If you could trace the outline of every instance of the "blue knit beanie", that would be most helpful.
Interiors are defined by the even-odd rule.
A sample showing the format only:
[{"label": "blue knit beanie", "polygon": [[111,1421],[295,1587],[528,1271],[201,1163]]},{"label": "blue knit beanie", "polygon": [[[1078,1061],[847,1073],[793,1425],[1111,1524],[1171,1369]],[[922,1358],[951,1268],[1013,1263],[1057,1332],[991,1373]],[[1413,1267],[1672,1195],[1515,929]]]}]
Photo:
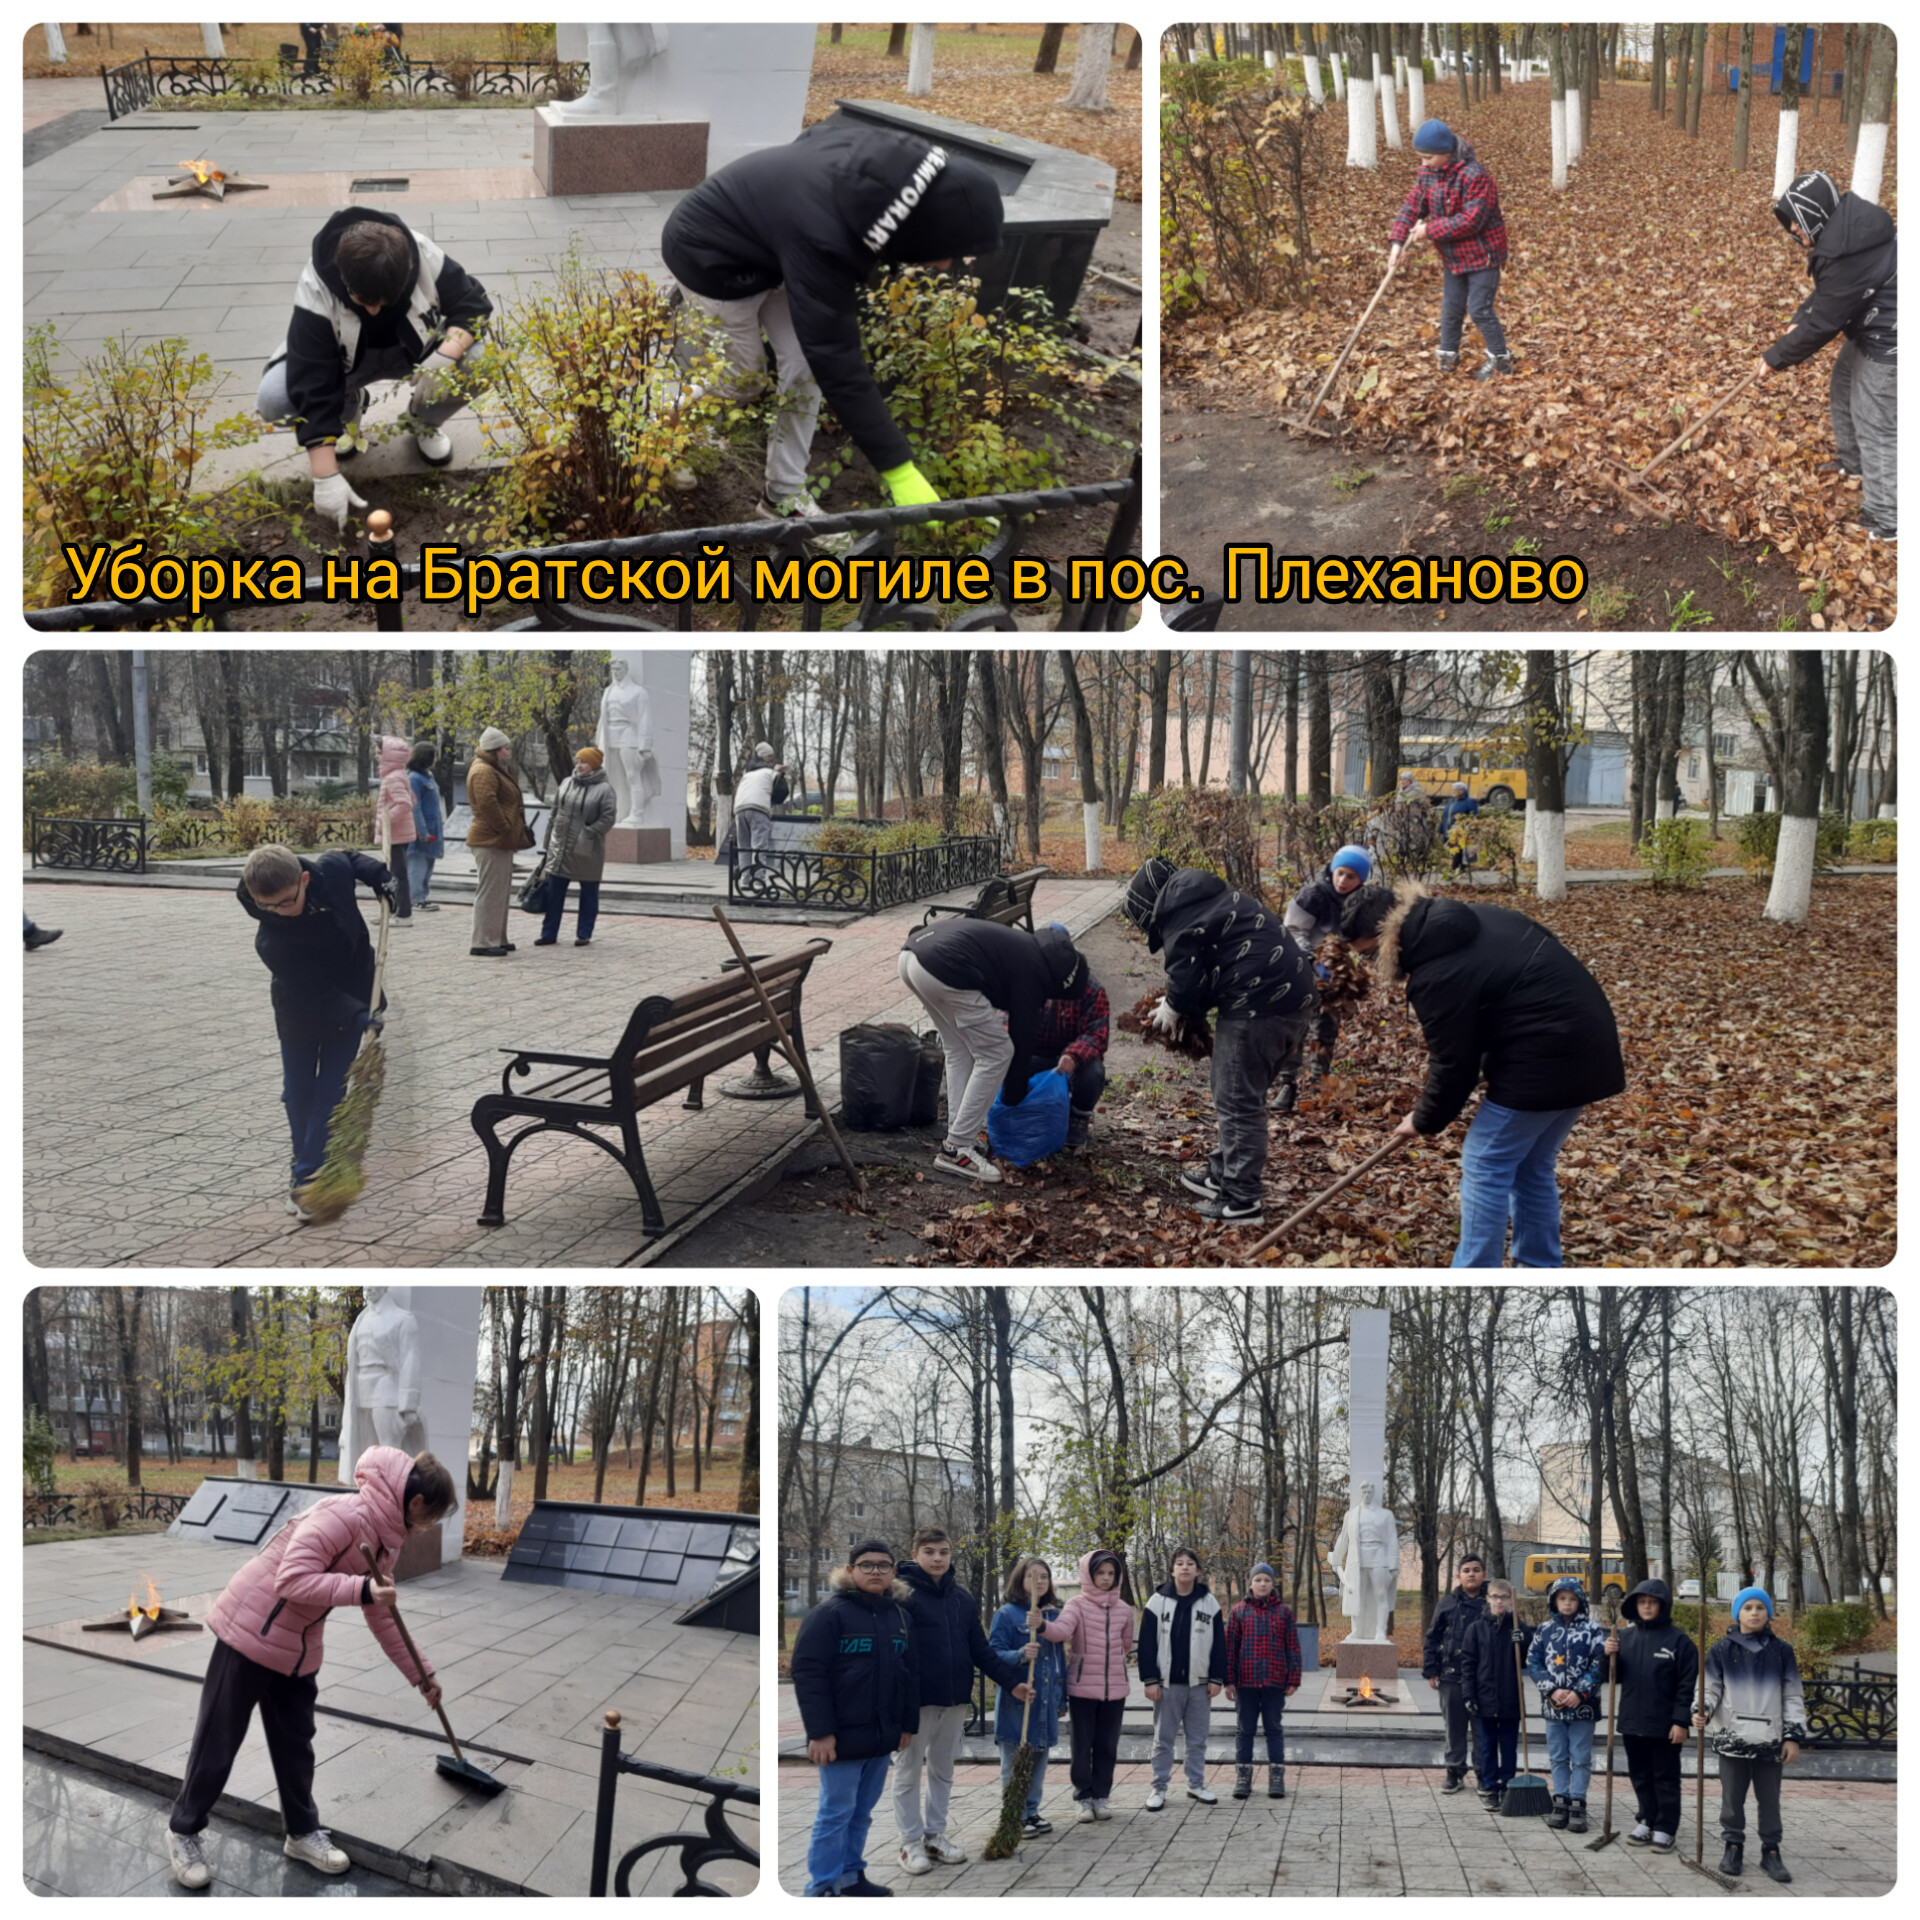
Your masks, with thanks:
[{"label": "blue knit beanie", "polygon": [[1268,1563],[1263,1562],[1254,1566],[1251,1571],[1251,1575],[1265,1574],[1270,1578],[1276,1578],[1273,1568]]},{"label": "blue knit beanie", "polygon": [[1774,1607],[1770,1597],[1764,1589],[1758,1586],[1751,1586],[1742,1589],[1734,1598],[1732,1606],[1736,1626],[1740,1612],[1745,1603],[1751,1600],[1758,1600],[1765,1606],[1770,1622],[1774,1615]]},{"label": "blue knit beanie", "polygon": [[1364,882],[1370,877],[1372,868],[1372,858],[1365,849],[1357,845],[1348,844],[1339,849],[1329,863],[1332,869],[1348,868],[1356,872]]},{"label": "blue knit beanie", "polygon": [[1418,153],[1451,154],[1457,147],[1457,138],[1444,121],[1435,118],[1425,121],[1413,136],[1413,147]]}]

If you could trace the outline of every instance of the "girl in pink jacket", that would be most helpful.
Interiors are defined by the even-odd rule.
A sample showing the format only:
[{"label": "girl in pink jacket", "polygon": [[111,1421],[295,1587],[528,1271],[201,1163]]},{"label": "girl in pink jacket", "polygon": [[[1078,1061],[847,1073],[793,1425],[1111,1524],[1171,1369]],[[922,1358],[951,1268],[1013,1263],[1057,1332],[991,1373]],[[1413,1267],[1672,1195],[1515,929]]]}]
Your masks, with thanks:
[{"label": "girl in pink jacket", "polygon": [[[321,1828],[312,1795],[314,1715],[326,1615],[335,1607],[359,1607],[387,1655],[434,1709],[442,1694],[430,1667],[416,1671],[394,1623],[392,1569],[408,1531],[430,1529],[458,1505],[450,1472],[428,1452],[412,1458],[399,1449],[377,1446],[365,1450],[355,1467],[355,1493],[327,1499],[279,1531],[233,1578],[208,1612],[206,1624],[214,1639],[183,1786],[172,1810],[167,1847],[175,1878],[186,1888],[204,1888],[212,1877],[199,1839],[246,1735],[253,1711],[259,1708],[286,1827],[285,1854],[330,1874],[346,1873],[352,1863]],[[368,1575],[361,1544],[371,1548],[382,1577]]]},{"label": "girl in pink jacket", "polygon": [[397,904],[393,924],[410,927],[412,906],[409,881],[409,865],[404,851],[416,838],[414,800],[408,766],[409,742],[393,736],[380,737],[378,806],[385,811],[393,849],[399,857],[388,861],[397,882]]},{"label": "girl in pink jacket", "polygon": [[1072,1641],[1066,1677],[1071,1717],[1071,1777],[1080,1823],[1106,1820],[1128,1687],[1127,1661],[1134,1639],[1134,1613],[1121,1591],[1121,1562],[1112,1551],[1095,1547],[1079,1563],[1081,1590],[1052,1620],[1031,1612],[1028,1621],[1052,1641]]}]

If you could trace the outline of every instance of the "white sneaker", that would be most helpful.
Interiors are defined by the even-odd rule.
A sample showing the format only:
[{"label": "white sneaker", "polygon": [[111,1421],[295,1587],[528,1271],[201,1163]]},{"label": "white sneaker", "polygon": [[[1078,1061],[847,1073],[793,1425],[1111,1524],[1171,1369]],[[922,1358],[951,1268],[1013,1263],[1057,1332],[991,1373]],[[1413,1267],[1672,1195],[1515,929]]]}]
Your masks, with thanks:
[{"label": "white sneaker", "polygon": [[453,444],[449,435],[437,430],[415,432],[416,446],[423,460],[433,467],[444,467],[450,462],[453,454]]},{"label": "white sneaker", "polygon": [[1104,1822],[1112,1818],[1108,1802],[1103,1798],[1092,1802],[1096,1820]]},{"label": "white sneaker", "polygon": [[1211,1806],[1217,1804],[1217,1795],[1204,1787],[1190,1787],[1187,1791],[1187,1797],[1202,1804]]},{"label": "white sneaker", "polygon": [[1628,1843],[1635,1845],[1650,1845],[1654,1836],[1649,1823],[1638,1821],[1626,1836]]},{"label": "white sneaker", "polygon": [[296,1196],[297,1190],[289,1191],[286,1202],[286,1212],[302,1224],[310,1224],[315,1216],[302,1205]]},{"label": "white sneaker", "polygon": [[900,1867],[907,1875],[918,1877],[931,1871],[933,1862],[924,1843],[920,1841],[911,1841],[902,1845],[898,1855]]},{"label": "white sneaker", "polygon": [[936,1171],[963,1176],[984,1184],[998,1183],[1003,1179],[999,1169],[988,1159],[975,1150],[948,1142],[935,1157],[934,1166]]},{"label": "white sneaker", "polygon": [[1076,1822],[1083,1824],[1094,1822],[1098,1817],[1094,1802],[1090,1800],[1082,1800],[1077,1803]]},{"label": "white sneaker", "polygon": [[199,1836],[176,1833],[169,1828],[167,1835],[167,1848],[170,1865],[176,1881],[184,1887],[193,1890],[205,1888],[211,1881],[211,1870],[204,1857]]},{"label": "white sneaker", "polygon": [[[829,517],[826,511],[809,495],[803,492],[788,497],[777,503],[763,495],[758,509],[764,518],[805,521]],[[855,537],[850,531],[836,534],[813,536],[811,543],[822,551],[836,556],[845,554],[854,545]]]},{"label": "white sneaker", "polygon": [[1144,1804],[1147,1811],[1158,1811],[1164,1807],[1166,1798],[1165,1790],[1156,1784],[1150,1790]]},{"label": "white sneaker", "polygon": [[926,1852],[934,1862],[950,1865],[967,1864],[968,1856],[960,1846],[946,1839],[944,1835],[927,1835],[923,1843]]},{"label": "white sneaker", "polygon": [[346,1853],[333,1845],[327,1832],[319,1828],[307,1834],[287,1837],[282,1852],[288,1857],[302,1862],[325,1874],[340,1875],[350,1871],[352,1862]]},{"label": "white sneaker", "polygon": [[410,916],[396,916],[391,918],[389,923],[393,930],[411,930],[413,923]]}]

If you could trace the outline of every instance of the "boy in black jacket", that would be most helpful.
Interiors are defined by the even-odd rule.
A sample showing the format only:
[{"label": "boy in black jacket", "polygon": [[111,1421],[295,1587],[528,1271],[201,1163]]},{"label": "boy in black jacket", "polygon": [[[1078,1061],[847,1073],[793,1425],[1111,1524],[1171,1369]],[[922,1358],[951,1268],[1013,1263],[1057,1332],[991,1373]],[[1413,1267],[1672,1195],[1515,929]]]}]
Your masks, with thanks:
[{"label": "boy in black jacket", "polygon": [[324,1159],[331,1118],[340,1101],[363,1031],[379,1022],[379,1010],[371,1007],[376,957],[354,891],[362,882],[392,906],[398,889],[390,869],[367,853],[334,849],[309,860],[276,843],[255,847],[246,860],[235,894],[244,911],[258,923],[255,949],[272,974],[271,1001],[283,1059],[283,1099],[293,1142],[287,1211],[304,1224],[310,1217],[294,1195],[318,1172]]},{"label": "boy in black jacket", "polygon": [[1477,1554],[1467,1554],[1459,1564],[1459,1584],[1439,1602],[1423,1645],[1423,1677],[1438,1690],[1446,1732],[1445,1775],[1443,1793],[1461,1792],[1468,1763],[1469,1721],[1461,1672],[1464,1644],[1469,1629],[1487,1610],[1485,1564]]},{"label": "boy in black jacket", "polygon": [[1477,1768],[1482,1806],[1496,1813],[1514,1772],[1522,1708],[1521,1675],[1531,1643],[1532,1630],[1521,1624],[1513,1614],[1514,1594],[1509,1582],[1498,1579],[1486,1583],[1486,1610],[1473,1620],[1463,1639],[1459,1660],[1460,1684],[1464,1705],[1477,1734]]},{"label": "boy in black jacket", "polygon": [[343,533],[349,508],[364,509],[368,503],[353,491],[336,463],[358,449],[336,446],[339,436],[358,425],[366,387],[379,380],[413,380],[410,418],[418,450],[429,466],[444,467],[452,459],[452,441],[440,430],[482,381],[478,363],[458,373],[492,307],[483,287],[432,239],[376,209],[348,207],[331,216],[313,242],[312,257],[299,276],[287,338],[267,362],[255,409],[271,426],[293,420],[298,444],[309,453],[315,511]]},{"label": "boy in black jacket", "polygon": [[1004,212],[999,187],[984,168],[914,134],[831,120],[809,129],[790,144],[747,154],[714,172],[675,207],[662,233],[662,255],[681,287],[724,328],[732,391],[740,398],[765,377],[763,334],[774,350],[779,390],[766,459],[764,513],[802,519],[820,514],[808,488],[809,452],[823,394],[898,506],[937,501],[865,360],[860,333],[857,289],[877,265],[921,263],[938,269],[1000,247]]},{"label": "boy in black jacket", "polygon": [[[920,1684],[918,1725],[911,1742],[904,1742],[894,1770],[893,1804],[901,1840],[900,1865],[912,1877],[929,1872],[934,1863],[964,1865],[968,1855],[945,1834],[956,1760],[969,1713],[974,1671],[978,1668],[1020,1701],[1032,1697],[1023,1666],[1003,1660],[989,1645],[974,1597],[953,1577],[951,1544],[944,1530],[929,1526],[914,1534],[911,1559],[898,1563],[897,1576],[908,1597]],[[921,1794],[922,1765],[928,1778],[924,1803]]]},{"label": "boy in black jacket", "polygon": [[1698,1675],[1698,1658],[1692,1640],[1672,1622],[1670,1593],[1664,1581],[1649,1579],[1635,1588],[1624,1603],[1625,1629],[1616,1626],[1606,1642],[1606,1652],[1616,1660],[1618,1729],[1624,1741],[1630,1779],[1636,1793],[1637,1819],[1627,1841],[1672,1852],[1681,1811],[1681,1756],[1687,1740]]},{"label": "boy in black jacket", "polygon": [[831,1575],[832,1594],[805,1619],[795,1640],[791,1671],[797,1704],[808,1738],[808,1760],[820,1768],[819,1795],[808,1857],[807,1897],[886,1896],[865,1875],[864,1846],[893,1752],[905,1748],[919,1724],[918,1655],[907,1609],[911,1591],[895,1579],[893,1553],[886,1542],[872,1538],[853,1547],[847,1568]]},{"label": "boy in black jacket", "polygon": [[1285,930],[1280,915],[1208,871],[1176,868],[1169,859],[1155,855],[1134,874],[1121,913],[1146,936],[1150,953],[1163,953],[1167,987],[1152,1016],[1155,1026],[1170,1037],[1215,1010],[1210,1085],[1218,1123],[1218,1144],[1205,1169],[1184,1171],[1180,1184],[1201,1197],[1199,1217],[1230,1226],[1263,1226],[1263,1182],[1268,1142],[1267,1101],[1277,1079],[1296,1076],[1309,1025],[1318,1005],[1311,959]]},{"label": "boy in black jacket", "polygon": [[1893,218],[1879,205],[1838,191],[1828,174],[1816,170],[1796,176],[1774,206],[1775,218],[1809,255],[1808,272],[1815,288],[1798,309],[1785,335],[1763,353],[1757,367],[1762,379],[1811,358],[1838,335],[1845,338],[1830,377],[1829,402],[1836,457],[1829,465],[1845,476],[1863,476],[1864,520],[1872,542],[1893,542],[1897,536],[1897,233]]}]

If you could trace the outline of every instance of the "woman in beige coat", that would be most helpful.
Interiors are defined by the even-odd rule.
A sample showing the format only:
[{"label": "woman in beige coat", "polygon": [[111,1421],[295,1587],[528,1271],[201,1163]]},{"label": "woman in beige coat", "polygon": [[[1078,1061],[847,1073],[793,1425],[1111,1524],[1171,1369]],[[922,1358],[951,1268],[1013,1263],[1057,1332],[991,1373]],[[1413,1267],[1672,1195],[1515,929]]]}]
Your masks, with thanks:
[{"label": "woman in beige coat", "polygon": [[477,885],[469,953],[478,957],[503,957],[515,949],[506,938],[514,852],[534,844],[525,822],[522,792],[509,770],[511,739],[501,729],[489,727],[481,734],[475,758],[468,771],[466,792],[471,818],[466,843],[475,858]]}]

